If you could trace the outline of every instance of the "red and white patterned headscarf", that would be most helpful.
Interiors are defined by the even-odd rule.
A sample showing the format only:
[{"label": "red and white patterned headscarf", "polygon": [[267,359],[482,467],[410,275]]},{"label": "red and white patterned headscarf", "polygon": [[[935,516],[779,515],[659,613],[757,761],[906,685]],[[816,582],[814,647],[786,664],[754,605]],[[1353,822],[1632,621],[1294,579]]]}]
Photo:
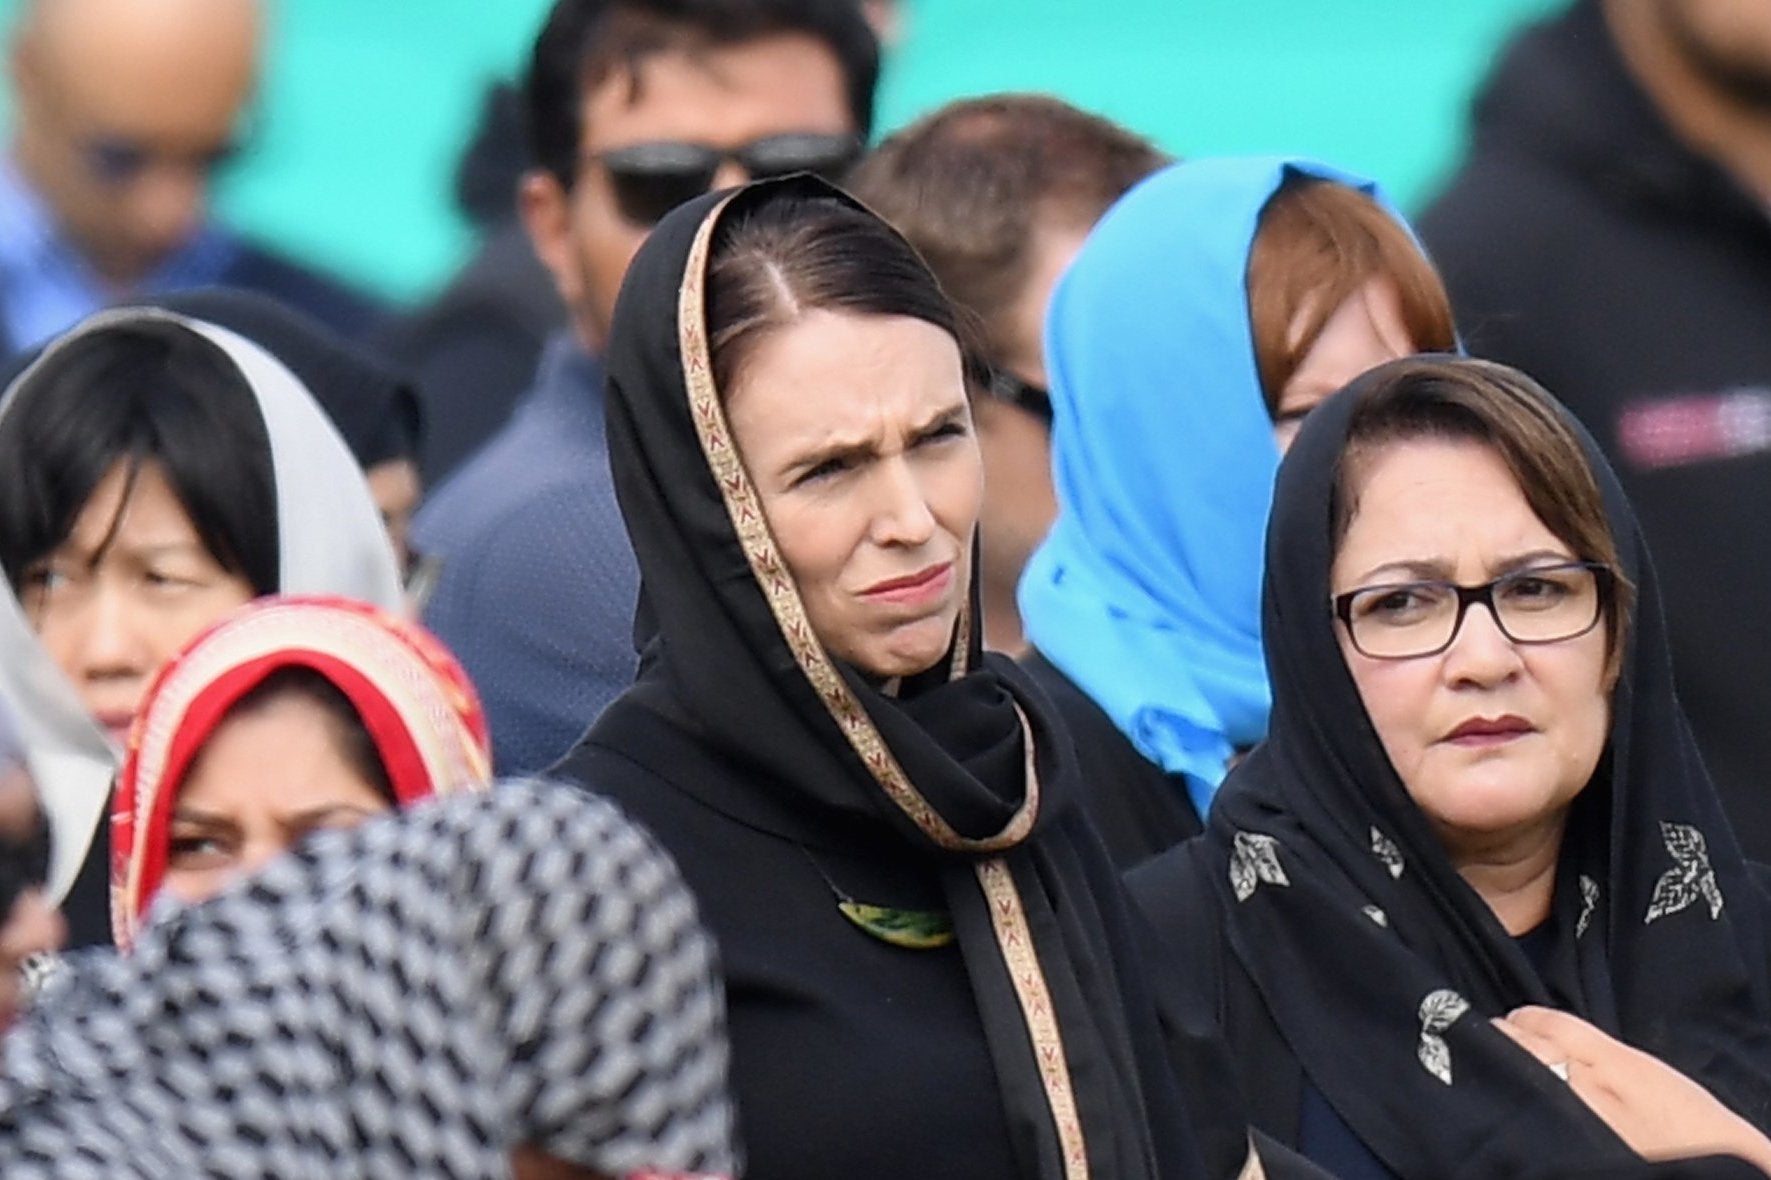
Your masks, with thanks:
[{"label": "red and white patterned headscarf", "polygon": [[129,949],[167,870],[171,819],[179,791],[198,754],[241,699],[276,671],[293,667],[312,669],[344,694],[362,719],[402,809],[433,795],[483,788],[491,775],[487,726],[478,698],[465,672],[439,641],[420,627],[367,604],[330,595],[262,598],[231,614],[197,637],[158,674],[136,719],[118,786],[112,818],[112,915],[116,944]]}]

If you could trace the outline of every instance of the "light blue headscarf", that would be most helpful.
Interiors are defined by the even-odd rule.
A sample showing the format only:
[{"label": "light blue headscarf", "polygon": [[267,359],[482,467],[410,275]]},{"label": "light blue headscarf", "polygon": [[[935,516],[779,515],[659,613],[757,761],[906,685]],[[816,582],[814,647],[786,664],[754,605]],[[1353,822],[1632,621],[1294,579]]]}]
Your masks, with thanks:
[{"label": "light blue headscarf", "polygon": [[1185,778],[1195,806],[1203,817],[1235,751],[1264,738],[1271,703],[1259,632],[1263,539],[1279,457],[1259,380],[1244,278],[1260,212],[1290,172],[1336,180],[1371,195],[1406,226],[1370,181],[1305,159],[1256,157],[1199,159],[1169,166],[1132,189],[1104,216],[1055,290],[1046,320],[1045,349],[1054,412],[1053,465],[1060,513],[1023,575],[1017,595],[1026,633],[1036,648],[1095,701],[1148,760]]}]

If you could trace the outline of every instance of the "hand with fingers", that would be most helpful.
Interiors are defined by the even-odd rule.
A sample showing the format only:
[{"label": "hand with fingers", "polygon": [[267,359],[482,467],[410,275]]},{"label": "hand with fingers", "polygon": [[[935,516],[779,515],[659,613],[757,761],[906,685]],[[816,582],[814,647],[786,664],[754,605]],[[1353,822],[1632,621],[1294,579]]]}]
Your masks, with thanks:
[{"label": "hand with fingers", "polygon": [[1636,1152],[1649,1160],[1667,1160],[1721,1153],[1741,1156],[1771,1174],[1771,1140],[1722,1103],[1697,1082],[1653,1056],[1621,1042],[1573,1014],[1544,1007],[1522,1007],[1491,1022],[1570,1085],[1571,1089]]}]

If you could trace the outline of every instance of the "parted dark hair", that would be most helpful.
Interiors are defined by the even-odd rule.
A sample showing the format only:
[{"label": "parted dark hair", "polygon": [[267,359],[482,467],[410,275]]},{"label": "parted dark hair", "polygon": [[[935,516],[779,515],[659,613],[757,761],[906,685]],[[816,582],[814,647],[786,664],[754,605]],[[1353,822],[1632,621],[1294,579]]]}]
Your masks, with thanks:
[{"label": "parted dark hair", "polygon": [[1449,355],[1425,355],[1385,364],[1352,411],[1331,504],[1334,549],[1337,553],[1356,513],[1359,494],[1370,465],[1390,444],[1421,439],[1473,442],[1488,447],[1509,471],[1533,514],[1582,561],[1602,563],[1612,571],[1615,590],[1605,622],[1612,673],[1619,667],[1635,592],[1623,569],[1597,477],[1573,428],[1553,397],[1525,373],[1497,363]]},{"label": "parted dark hair", "polygon": [[57,350],[14,386],[0,414],[0,565],[16,593],[29,567],[63,544],[100,481],[121,462],[132,485],[144,463],[158,462],[205,548],[224,569],[244,577],[258,594],[275,593],[279,582],[278,527],[270,442],[253,393],[240,371],[219,347],[186,328],[170,323],[140,322],[93,330]]},{"label": "parted dark hair", "polygon": [[[361,715],[346,693],[316,668],[301,665],[279,667],[241,696],[225,713],[227,719],[255,713],[285,699],[300,699],[313,705],[324,714],[334,747],[347,766],[381,795],[391,807],[398,807],[397,795],[381,754]],[[201,751],[184,777],[189,778],[201,757]]]},{"label": "parted dark hair", "polygon": [[989,349],[1002,350],[1003,320],[1026,284],[1033,258],[1032,237],[1038,225],[1088,228],[1131,187],[1172,161],[1148,140],[1112,122],[1044,94],[1003,94],[955,101],[886,138],[847,176],[846,187],[903,233],[926,260],[952,298],[979,318]]},{"label": "parted dark hair", "polygon": [[575,183],[583,135],[583,99],[587,93],[620,70],[630,78],[630,99],[638,95],[637,67],[648,58],[666,51],[726,47],[781,33],[804,33],[828,45],[841,66],[856,132],[864,138],[871,133],[879,68],[878,42],[857,0],[556,0],[534,45],[524,86],[532,158],[569,192]]},{"label": "parted dark hair", "polygon": [[724,397],[762,336],[812,310],[910,317],[935,325],[953,337],[966,361],[968,378],[977,388],[987,384],[988,372],[977,362],[969,328],[919,255],[882,220],[833,196],[782,196],[728,213],[717,230],[710,254],[707,284],[707,331],[715,386]]}]

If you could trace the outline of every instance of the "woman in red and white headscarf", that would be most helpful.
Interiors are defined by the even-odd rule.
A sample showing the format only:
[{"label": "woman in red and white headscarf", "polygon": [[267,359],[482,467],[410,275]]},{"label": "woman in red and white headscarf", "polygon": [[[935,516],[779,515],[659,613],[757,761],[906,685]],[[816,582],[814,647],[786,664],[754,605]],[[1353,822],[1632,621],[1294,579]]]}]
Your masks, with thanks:
[{"label": "woman in red and white headscarf", "polygon": [[205,900],[237,876],[252,872],[312,831],[345,827],[435,795],[485,788],[490,768],[485,718],[468,677],[440,642],[419,627],[363,603],[334,596],[264,598],[229,615],[191,642],[157,677],[138,716],[118,787],[112,826],[113,929],[119,947],[130,948],[151,903],[162,888],[185,901]]}]

